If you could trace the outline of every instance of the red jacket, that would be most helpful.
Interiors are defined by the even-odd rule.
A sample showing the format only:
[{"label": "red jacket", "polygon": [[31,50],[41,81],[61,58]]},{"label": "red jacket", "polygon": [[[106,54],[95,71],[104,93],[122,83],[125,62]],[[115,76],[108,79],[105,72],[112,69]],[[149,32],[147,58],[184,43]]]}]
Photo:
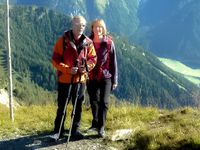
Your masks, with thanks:
[{"label": "red jacket", "polygon": [[[116,52],[114,43],[111,37],[109,36],[104,36],[103,40],[102,41],[98,47],[98,48],[95,47],[96,52],[97,56],[97,63],[95,67],[89,74],[89,79],[92,80],[102,80],[107,78],[111,78],[112,84],[118,84],[118,69],[117,65]],[[95,43],[94,44],[95,46]]]},{"label": "red jacket", "polygon": [[[78,42],[75,42],[73,35],[72,30],[65,32],[63,36],[58,39],[54,47],[54,49],[52,57],[52,62],[53,66],[57,69],[58,81],[58,82],[65,83],[71,83],[72,76],[71,72],[71,68],[74,67],[76,61],[78,60],[78,66],[82,64],[83,60],[86,60],[86,64],[89,72],[90,71],[94,68],[97,60],[96,55],[96,53],[92,42],[87,36],[83,35],[82,35]],[[80,83],[81,82],[86,82],[87,77],[87,73],[82,74],[78,73],[74,75],[74,79],[73,83],[75,83],[79,82],[79,78],[81,77]],[[64,63],[67,67],[64,67],[60,65],[60,63]]]}]

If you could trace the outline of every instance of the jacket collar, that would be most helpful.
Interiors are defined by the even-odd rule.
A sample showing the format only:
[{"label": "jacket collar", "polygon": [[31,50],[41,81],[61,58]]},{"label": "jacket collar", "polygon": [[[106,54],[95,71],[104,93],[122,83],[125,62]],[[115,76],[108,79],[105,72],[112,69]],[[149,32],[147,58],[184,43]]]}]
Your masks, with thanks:
[{"label": "jacket collar", "polygon": [[69,39],[69,42],[72,47],[73,48],[77,51],[80,52],[88,43],[85,35],[83,33],[81,36],[79,40],[78,46],[77,44],[74,43],[76,43],[74,38],[72,30],[68,30],[70,31],[67,31],[67,35]]}]

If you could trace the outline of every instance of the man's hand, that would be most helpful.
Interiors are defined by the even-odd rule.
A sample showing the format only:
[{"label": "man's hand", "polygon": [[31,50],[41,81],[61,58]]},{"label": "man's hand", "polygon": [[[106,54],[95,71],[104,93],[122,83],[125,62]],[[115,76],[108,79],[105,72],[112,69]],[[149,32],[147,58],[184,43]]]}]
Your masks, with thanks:
[{"label": "man's hand", "polygon": [[67,67],[68,66],[63,63],[58,64],[63,67]]},{"label": "man's hand", "polygon": [[78,67],[72,67],[71,70],[71,74],[73,75],[77,74],[78,70]]},{"label": "man's hand", "polygon": [[86,73],[86,69],[84,65],[80,65],[79,68],[79,72],[82,74]]},{"label": "man's hand", "polygon": [[67,71],[68,66],[67,65],[63,63],[59,63],[59,67],[60,65],[59,69],[62,73],[66,74],[67,72]]}]

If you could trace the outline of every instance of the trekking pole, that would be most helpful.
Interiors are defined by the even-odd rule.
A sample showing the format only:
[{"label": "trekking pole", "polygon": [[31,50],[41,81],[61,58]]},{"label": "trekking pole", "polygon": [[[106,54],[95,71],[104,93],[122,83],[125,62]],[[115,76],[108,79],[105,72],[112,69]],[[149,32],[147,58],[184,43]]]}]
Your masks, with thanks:
[{"label": "trekking pole", "polygon": [[[71,82],[69,86],[69,87],[66,100],[63,112],[61,121],[58,134],[57,137],[53,138],[57,141],[59,139],[61,131],[62,126],[64,119],[64,115],[65,117],[66,110],[68,103],[68,102],[70,98],[71,91],[73,83],[74,77],[74,75],[72,75]],[[76,60],[74,66],[75,67],[77,67],[78,63],[78,60]]]},{"label": "trekking pole", "polygon": [[[79,80],[76,91],[76,95],[74,104],[73,109],[71,122],[68,136],[67,143],[67,147],[70,139],[70,138],[72,130],[73,123],[74,119],[75,113],[77,102],[79,96],[79,92],[81,84],[80,82],[81,80],[81,73],[79,79]],[[83,59],[82,61],[82,65],[84,63]]]},{"label": "trekking pole", "polygon": [[[79,82],[77,86],[76,93],[75,103],[74,104],[73,109],[71,122],[69,132],[67,141],[67,145],[68,145],[70,138],[72,130],[73,123],[75,114],[76,107],[79,94],[80,84],[80,80],[79,78]],[[80,76],[80,78],[81,78],[81,77]]]}]

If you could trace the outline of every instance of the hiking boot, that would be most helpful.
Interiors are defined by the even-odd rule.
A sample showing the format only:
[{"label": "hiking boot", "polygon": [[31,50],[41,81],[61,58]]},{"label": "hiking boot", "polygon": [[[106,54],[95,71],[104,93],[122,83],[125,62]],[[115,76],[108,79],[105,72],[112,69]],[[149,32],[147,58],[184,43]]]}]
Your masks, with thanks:
[{"label": "hiking boot", "polygon": [[98,136],[101,138],[105,138],[106,134],[105,135],[105,131],[103,127],[101,128],[100,128],[98,132]]},{"label": "hiking boot", "polygon": [[96,127],[91,126],[87,131],[88,132],[97,132],[98,130],[98,128]]},{"label": "hiking boot", "polygon": [[64,137],[64,133],[61,133],[59,137],[59,133],[56,133],[51,135],[48,137],[55,141],[58,141],[56,140],[60,139]]},{"label": "hiking boot", "polygon": [[71,138],[72,137],[74,139],[83,139],[84,137],[84,135],[79,131],[75,131],[77,132],[72,132]]}]

